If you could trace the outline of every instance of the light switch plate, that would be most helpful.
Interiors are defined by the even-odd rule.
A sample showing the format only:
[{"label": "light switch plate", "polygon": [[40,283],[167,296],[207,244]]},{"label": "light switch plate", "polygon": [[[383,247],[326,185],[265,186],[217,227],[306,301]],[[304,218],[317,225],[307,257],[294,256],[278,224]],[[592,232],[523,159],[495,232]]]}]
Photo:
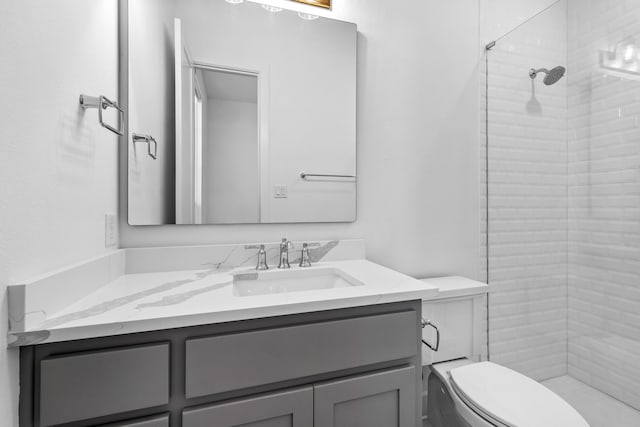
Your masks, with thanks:
[{"label": "light switch plate", "polygon": [[287,198],[288,196],[288,190],[287,185],[277,185],[275,186],[274,187],[274,198]]},{"label": "light switch plate", "polygon": [[117,235],[117,216],[111,213],[107,213],[105,216],[105,247],[109,248],[117,245],[118,236]]}]

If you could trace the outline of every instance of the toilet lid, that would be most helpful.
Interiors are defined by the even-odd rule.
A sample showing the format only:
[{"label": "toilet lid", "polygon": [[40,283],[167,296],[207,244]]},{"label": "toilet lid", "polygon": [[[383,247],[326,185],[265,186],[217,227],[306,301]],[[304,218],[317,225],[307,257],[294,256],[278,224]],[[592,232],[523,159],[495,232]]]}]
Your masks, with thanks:
[{"label": "toilet lid", "polygon": [[505,367],[489,362],[479,362],[450,370],[451,383],[456,394],[478,414],[499,427],[589,427],[589,425],[577,411],[560,397],[539,383],[525,376]]}]

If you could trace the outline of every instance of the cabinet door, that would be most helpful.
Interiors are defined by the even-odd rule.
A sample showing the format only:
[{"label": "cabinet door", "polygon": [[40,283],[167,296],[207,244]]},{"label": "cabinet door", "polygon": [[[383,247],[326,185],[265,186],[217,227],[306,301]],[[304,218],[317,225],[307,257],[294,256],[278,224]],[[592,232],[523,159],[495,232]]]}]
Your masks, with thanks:
[{"label": "cabinet door", "polygon": [[308,427],[313,426],[313,388],[306,388],[270,394],[221,404],[205,406],[192,409],[186,409],[183,413],[183,427],[201,427],[205,426],[226,427]]},{"label": "cabinet door", "polygon": [[314,387],[314,427],[416,427],[416,374],[414,366],[351,378],[319,384]]},{"label": "cabinet door", "polygon": [[[440,347],[437,353],[422,345],[422,364],[426,365],[466,357],[477,361],[481,356],[483,342],[486,342],[485,310],[486,304],[485,296],[480,296],[446,299],[424,302],[422,306],[422,317],[433,322],[440,331]],[[432,327],[427,327],[422,330],[423,339],[433,344],[436,340],[436,335]]]}]

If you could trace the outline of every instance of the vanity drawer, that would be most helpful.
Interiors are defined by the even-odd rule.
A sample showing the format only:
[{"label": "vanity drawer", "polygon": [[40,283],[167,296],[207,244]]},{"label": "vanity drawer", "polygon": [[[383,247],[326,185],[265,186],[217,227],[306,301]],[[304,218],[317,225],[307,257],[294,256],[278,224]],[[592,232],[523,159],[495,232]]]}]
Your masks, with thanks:
[{"label": "vanity drawer", "polygon": [[189,339],[186,343],[186,397],[192,398],[342,370],[413,357],[418,353],[418,317],[416,311],[410,310],[380,315],[361,317],[226,335]]},{"label": "vanity drawer", "polygon": [[57,356],[44,359],[40,362],[40,425],[48,426],[82,420],[167,404],[169,400],[169,342],[151,345],[128,347],[105,351],[98,351]]}]

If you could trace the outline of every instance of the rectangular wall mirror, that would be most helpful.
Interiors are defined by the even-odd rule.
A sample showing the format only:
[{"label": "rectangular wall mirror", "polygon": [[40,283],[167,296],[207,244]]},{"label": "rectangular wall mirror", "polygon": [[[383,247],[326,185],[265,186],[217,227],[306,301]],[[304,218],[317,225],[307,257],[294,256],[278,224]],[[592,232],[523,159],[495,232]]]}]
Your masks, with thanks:
[{"label": "rectangular wall mirror", "polygon": [[356,54],[357,32],[355,24],[284,10],[277,11],[252,2],[233,3],[225,0],[120,0],[124,11],[121,29],[125,47],[123,62],[128,119],[128,217],[130,225],[331,222],[350,222],[356,219]]}]

